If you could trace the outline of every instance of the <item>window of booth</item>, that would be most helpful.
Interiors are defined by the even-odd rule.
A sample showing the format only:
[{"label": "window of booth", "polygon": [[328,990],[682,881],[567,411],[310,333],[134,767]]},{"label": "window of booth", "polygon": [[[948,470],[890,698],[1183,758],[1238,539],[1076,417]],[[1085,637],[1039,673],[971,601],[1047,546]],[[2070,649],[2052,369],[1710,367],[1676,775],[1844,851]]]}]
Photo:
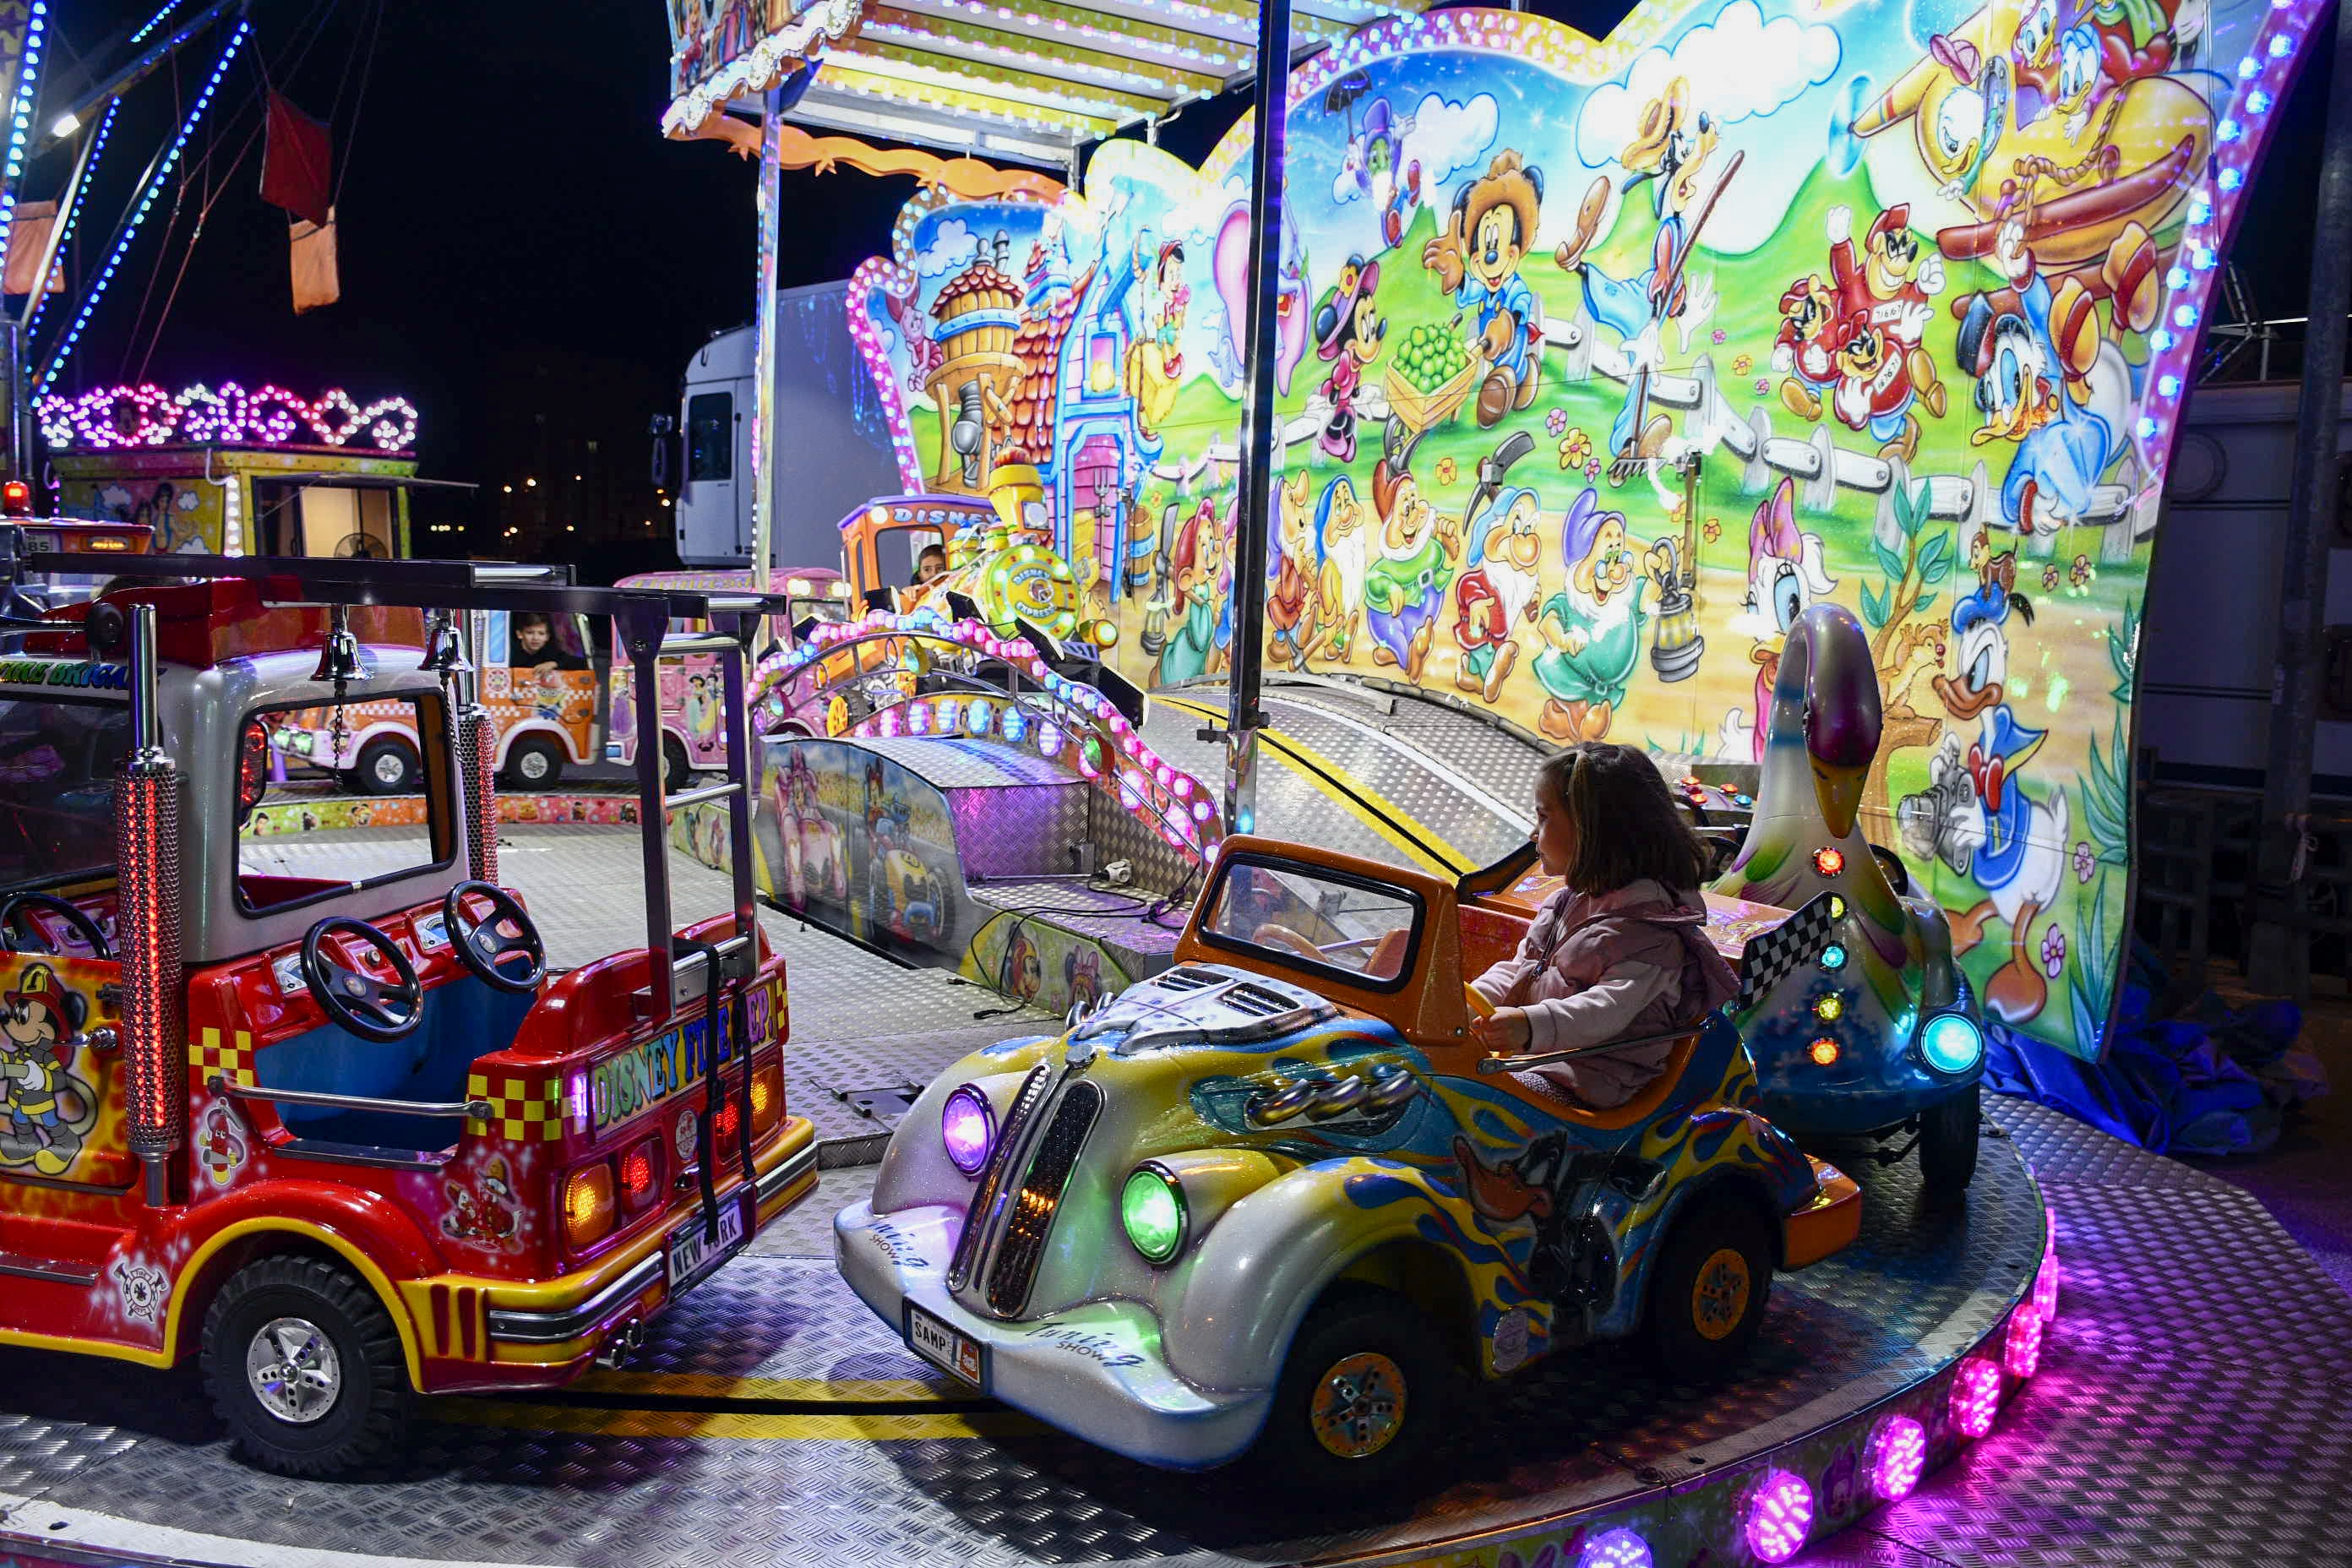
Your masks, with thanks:
[{"label": "window of booth", "polygon": [[[253,916],[446,868],[456,858],[457,827],[450,788],[446,721],[438,693],[360,698],[342,703],[259,709],[247,713],[240,733],[236,862],[239,910]],[[322,795],[306,784],[321,772],[394,780],[404,771],[406,783],[390,794]]]}]

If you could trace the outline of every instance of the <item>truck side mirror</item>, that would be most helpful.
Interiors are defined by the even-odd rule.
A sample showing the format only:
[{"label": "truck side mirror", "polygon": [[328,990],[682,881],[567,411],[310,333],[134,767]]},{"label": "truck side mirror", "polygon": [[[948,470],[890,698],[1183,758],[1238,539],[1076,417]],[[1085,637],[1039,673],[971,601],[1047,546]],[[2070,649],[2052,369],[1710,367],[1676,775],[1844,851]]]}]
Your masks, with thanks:
[{"label": "truck side mirror", "polygon": [[650,422],[649,434],[652,437],[649,468],[649,481],[658,490],[671,488],[670,475],[674,467],[672,453],[676,421],[669,416],[654,416]]}]

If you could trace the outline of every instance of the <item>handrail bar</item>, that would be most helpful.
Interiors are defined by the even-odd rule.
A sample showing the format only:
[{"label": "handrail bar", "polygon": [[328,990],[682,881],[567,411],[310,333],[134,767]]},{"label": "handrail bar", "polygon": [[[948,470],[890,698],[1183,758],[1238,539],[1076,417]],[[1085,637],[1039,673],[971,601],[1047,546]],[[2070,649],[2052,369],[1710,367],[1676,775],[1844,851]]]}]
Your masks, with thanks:
[{"label": "handrail bar", "polygon": [[324,1092],[277,1089],[231,1083],[223,1074],[214,1073],[206,1082],[210,1090],[234,1100],[268,1101],[335,1109],[365,1110],[429,1119],[490,1121],[495,1108],[488,1100],[476,1099],[459,1102],[419,1102]]}]

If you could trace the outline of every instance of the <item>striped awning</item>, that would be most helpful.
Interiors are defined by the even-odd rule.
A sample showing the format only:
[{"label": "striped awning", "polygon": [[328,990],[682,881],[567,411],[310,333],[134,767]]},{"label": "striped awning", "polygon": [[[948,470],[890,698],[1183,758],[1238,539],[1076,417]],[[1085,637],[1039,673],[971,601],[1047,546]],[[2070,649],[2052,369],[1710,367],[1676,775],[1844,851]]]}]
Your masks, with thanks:
[{"label": "striped awning", "polygon": [[[1230,89],[1255,74],[1255,0],[1103,0],[1082,5],[1055,0],[821,0],[794,11],[785,0],[671,0],[673,101],[663,126],[673,136],[689,136],[731,104],[751,112],[772,86],[793,90],[804,67],[816,64],[785,118],[804,126],[1061,170],[1079,146]],[[1421,12],[1432,0],[1294,0],[1293,48],[1310,53],[1382,16]]]}]

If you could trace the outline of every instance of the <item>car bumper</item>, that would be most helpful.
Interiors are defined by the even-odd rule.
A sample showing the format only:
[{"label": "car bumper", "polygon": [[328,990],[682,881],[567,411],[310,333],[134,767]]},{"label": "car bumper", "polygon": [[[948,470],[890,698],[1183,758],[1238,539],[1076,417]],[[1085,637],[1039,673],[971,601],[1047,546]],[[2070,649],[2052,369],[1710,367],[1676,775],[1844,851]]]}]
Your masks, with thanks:
[{"label": "car bumper", "polygon": [[[446,1335],[459,1364],[427,1368],[430,1392],[554,1387],[578,1374],[600,1353],[667,1308],[675,1298],[667,1277],[667,1239],[677,1226],[672,1223],[631,1246],[628,1255],[568,1289],[562,1281],[519,1289],[503,1282],[483,1281],[482,1330],[488,1364],[469,1357],[463,1317],[434,1303],[425,1329],[428,1352]],[[794,1117],[772,1147],[756,1153],[753,1210],[744,1240],[813,1189],[817,1166],[814,1128]],[[746,1184],[740,1178],[719,1190],[721,1202],[740,1202]]]},{"label": "car bumper", "polygon": [[946,1206],[920,1206],[879,1215],[864,1201],[841,1211],[834,1223],[839,1271],[861,1299],[903,1338],[910,1302],[982,1346],[984,1392],[1017,1409],[1104,1448],[1154,1466],[1184,1469],[1208,1468],[1237,1458],[1255,1440],[1272,1401],[1272,1390],[1213,1391],[1198,1389],[1174,1373],[1160,1352],[1161,1326],[1151,1308],[1131,1300],[1091,1302],[1040,1317],[1008,1322],[976,1314],[951,1298],[943,1278],[961,1227],[961,1215]]}]

